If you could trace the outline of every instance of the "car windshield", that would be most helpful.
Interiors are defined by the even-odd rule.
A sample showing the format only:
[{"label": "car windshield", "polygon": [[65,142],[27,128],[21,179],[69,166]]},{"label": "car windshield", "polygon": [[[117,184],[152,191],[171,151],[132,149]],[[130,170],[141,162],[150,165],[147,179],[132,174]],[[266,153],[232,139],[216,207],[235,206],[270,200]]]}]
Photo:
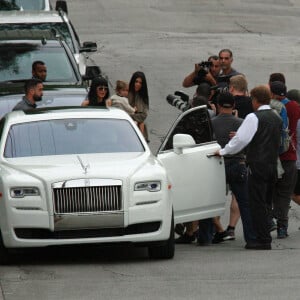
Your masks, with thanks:
[{"label": "car windshield", "polygon": [[[55,22],[52,22],[48,23],[33,23],[11,24],[0,24],[0,31],[4,31],[13,30],[13,31],[20,30],[48,30],[55,29],[57,33],[61,35],[66,42],[73,53],[75,52],[75,47],[73,43],[71,34],[68,27],[66,23],[61,22],[53,23]],[[79,43],[75,38],[75,42],[78,44],[77,46],[79,47]]]},{"label": "car windshield", "polygon": [[14,9],[31,10],[44,10],[45,8],[45,0],[5,0],[3,1],[13,5]]},{"label": "car windshield", "polygon": [[6,141],[4,156],[8,158],[39,156],[61,155],[72,154],[99,153],[139,152],[144,152],[144,148],[135,130],[127,120],[113,119],[104,119],[78,118],[76,119],[70,119],[48,120],[18,124],[11,126]]},{"label": "car windshield", "polygon": [[57,82],[74,83],[78,82],[78,79],[71,63],[63,47],[46,47],[39,44],[29,43],[20,43],[16,44],[12,43],[0,43],[0,81],[7,81],[22,80],[31,78],[32,63],[37,60],[42,60],[47,65],[47,82]]}]

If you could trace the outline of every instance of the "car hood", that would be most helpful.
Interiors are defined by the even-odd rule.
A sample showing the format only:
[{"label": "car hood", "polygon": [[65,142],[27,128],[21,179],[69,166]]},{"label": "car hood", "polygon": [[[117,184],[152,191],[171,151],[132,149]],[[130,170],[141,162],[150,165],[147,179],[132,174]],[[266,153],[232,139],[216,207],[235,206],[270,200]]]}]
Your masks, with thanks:
[{"label": "car hood", "polygon": [[144,166],[149,168],[157,163],[154,156],[148,151],[141,153],[134,152],[130,153],[89,154],[71,155],[64,155],[41,157],[19,158],[7,159],[8,172],[10,168],[12,173],[17,173],[21,176],[28,175],[47,182],[55,182],[80,178],[98,178],[121,179],[126,179],[136,172]]}]

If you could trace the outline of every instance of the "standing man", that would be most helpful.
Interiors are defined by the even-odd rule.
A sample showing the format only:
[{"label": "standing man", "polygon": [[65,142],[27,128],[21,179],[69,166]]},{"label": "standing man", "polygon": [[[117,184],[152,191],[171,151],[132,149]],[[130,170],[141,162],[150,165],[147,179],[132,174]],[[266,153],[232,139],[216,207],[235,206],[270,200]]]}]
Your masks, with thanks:
[{"label": "standing man", "polygon": [[236,134],[224,148],[216,152],[216,155],[226,155],[238,153],[247,146],[246,160],[249,169],[248,176],[248,185],[249,201],[253,225],[258,239],[254,242],[247,242],[245,249],[271,250],[271,243],[272,239],[269,231],[268,214],[268,201],[270,201],[272,193],[277,177],[277,165],[278,151],[280,144],[280,138],[282,123],[281,118],[273,111],[269,105],[271,98],[270,90],[265,86],[258,86],[251,90],[252,104],[255,112],[248,114]]},{"label": "standing man", "polygon": [[27,81],[26,81],[24,86],[25,92],[25,96],[23,96],[22,100],[16,104],[16,105],[13,109],[13,111],[18,110],[28,110],[36,108],[36,101],[40,101],[42,100],[43,92],[43,84],[41,80],[37,79],[31,79]]},{"label": "standing man", "polygon": [[46,82],[47,70],[45,63],[42,61],[34,61],[32,65],[32,79],[39,79],[44,82],[45,80]]},{"label": "standing man", "polygon": [[293,193],[297,178],[297,169],[296,164],[297,156],[296,151],[297,139],[297,135],[296,131],[297,123],[300,117],[300,110],[299,106],[295,101],[291,101],[286,98],[287,89],[285,84],[280,81],[275,81],[270,83],[270,89],[272,94],[272,98],[284,104],[287,112],[289,133],[291,138],[289,147],[287,151],[279,155],[284,172],[282,176],[278,179],[276,183],[273,201],[273,212],[274,216],[277,220],[277,238],[282,239],[288,237],[288,213],[289,211],[291,198]]},{"label": "standing man", "polygon": [[199,63],[195,64],[195,66],[194,71],[185,77],[183,81],[182,86],[186,88],[191,87],[195,85],[198,85],[205,82],[212,86],[216,85],[218,76],[220,71],[220,66],[219,57],[215,55],[213,55],[208,58],[209,63],[211,61],[211,65],[207,71],[205,68],[201,67]]},{"label": "standing man", "polygon": [[241,74],[233,68],[232,67],[233,58],[233,54],[231,50],[229,49],[222,49],[219,53],[219,58],[221,70],[217,78],[217,85],[221,88],[225,88],[229,86],[229,81],[231,77],[237,75]]},{"label": "standing man", "polygon": [[[245,159],[245,153],[242,151],[232,155],[225,155],[224,158],[226,174],[226,180],[237,202],[238,217],[237,221],[241,213],[244,236],[246,243],[252,243],[257,239],[253,228],[250,209],[248,200],[247,179],[247,171]],[[221,93],[218,97],[218,108],[219,114],[211,120],[214,133],[217,141],[222,148],[230,141],[230,135],[238,130],[243,121],[244,120],[233,115],[233,110],[235,102],[234,97],[229,93]],[[228,236],[228,229],[224,232],[217,232],[214,237],[215,243],[230,239],[230,235]]]}]

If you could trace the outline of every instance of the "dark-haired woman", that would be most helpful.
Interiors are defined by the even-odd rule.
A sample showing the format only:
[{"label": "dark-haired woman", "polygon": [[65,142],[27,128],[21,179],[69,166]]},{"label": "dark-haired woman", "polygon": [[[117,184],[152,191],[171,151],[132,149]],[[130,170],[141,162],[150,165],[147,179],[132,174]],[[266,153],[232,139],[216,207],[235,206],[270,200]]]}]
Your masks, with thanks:
[{"label": "dark-haired woman", "polygon": [[136,107],[136,112],[131,116],[137,123],[147,142],[148,142],[148,136],[147,129],[145,125],[145,121],[147,117],[149,109],[149,100],[147,84],[144,72],[138,71],[133,74],[129,83],[129,92],[128,97],[129,103],[132,107]]},{"label": "dark-haired woman", "polygon": [[94,78],[92,81],[87,97],[88,98],[84,100],[81,105],[84,106],[109,106],[109,99],[108,101],[109,96],[109,92],[108,83],[106,79],[101,77],[97,78]]}]

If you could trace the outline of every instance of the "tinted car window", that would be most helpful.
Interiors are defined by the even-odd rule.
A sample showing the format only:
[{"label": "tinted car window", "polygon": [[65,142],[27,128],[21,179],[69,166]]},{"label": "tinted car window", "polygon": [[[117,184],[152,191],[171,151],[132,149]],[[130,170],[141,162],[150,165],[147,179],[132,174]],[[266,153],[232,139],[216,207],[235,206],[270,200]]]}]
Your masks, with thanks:
[{"label": "tinted car window", "polygon": [[51,120],[25,123],[14,125],[10,128],[7,138],[6,143],[4,156],[8,158],[19,157],[56,155],[71,154],[98,153],[135,152],[143,152],[144,148],[134,129],[129,122],[125,120],[105,119],[65,119],[61,120]]},{"label": "tinted car window", "polygon": [[21,80],[27,79],[31,77],[32,62],[39,60],[44,61],[47,67],[47,81],[60,82],[78,82],[72,66],[63,48],[59,47],[44,47],[38,44],[24,43],[25,44],[4,43],[0,43],[0,81]]},{"label": "tinted car window", "polygon": [[188,111],[181,115],[167,136],[167,140],[163,144],[160,150],[164,151],[165,150],[173,149],[173,136],[180,133],[183,134],[188,134],[192,136],[197,144],[199,144],[212,141],[213,139],[212,129],[210,120],[209,115],[206,109],[196,109],[198,110]]},{"label": "tinted car window", "polygon": [[7,2],[12,3],[19,7],[19,9],[30,10],[43,10],[45,7],[45,0],[4,0]]},{"label": "tinted car window", "polygon": [[[73,53],[75,53],[75,47],[72,40],[71,34],[68,27],[66,23],[60,22],[62,23],[54,23],[50,22],[52,23],[35,23],[29,24],[25,23],[19,24],[0,24],[0,29],[1,31],[8,30],[14,30],[12,31],[19,30],[48,30],[55,29],[57,33],[61,35],[66,42]],[[76,41],[78,45],[77,47],[79,47],[79,38],[77,42],[77,39]]]}]

